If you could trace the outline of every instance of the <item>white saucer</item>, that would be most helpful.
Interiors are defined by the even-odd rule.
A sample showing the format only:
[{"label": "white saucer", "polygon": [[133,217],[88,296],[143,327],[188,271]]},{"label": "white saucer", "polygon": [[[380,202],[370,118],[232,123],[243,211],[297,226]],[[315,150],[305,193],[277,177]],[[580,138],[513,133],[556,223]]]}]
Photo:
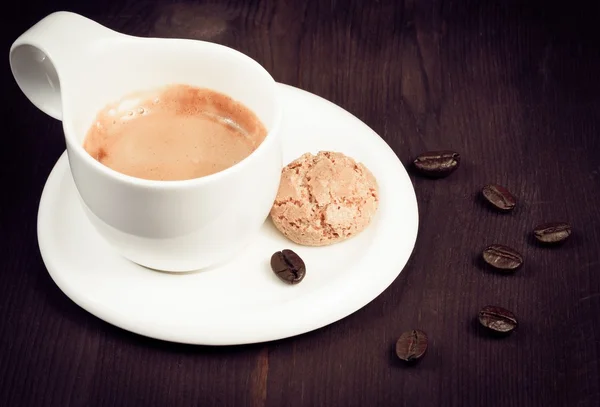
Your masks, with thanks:
[{"label": "white saucer", "polygon": [[[38,217],[38,238],[41,254],[51,276],[61,290],[82,308],[113,325],[149,337],[183,343],[214,345],[242,344],[274,340],[305,333],[342,319],[372,301],[394,281],[408,260],[416,240],[418,225],[417,201],[411,181],[396,155],[381,138],[362,122],[341,108],[317,96],[289,86],[280,85],[285,106],[284,139],[284,162],[288,162],[308,151],[331,150],[342,152],[362,162],[374,173],[380,187],[380,206],[377,216],[363,233],[350,240],[332,246],[316,248],[298,246],[287,240],[267,221],[251,246],[228,264],[214,269],[184,274],[172,274],[148,270],[126,260],[115,253],[94,230],[81,209],[65,152],[58,161],[48,179],[41,198]],[[278,279],[270,269],[269,262],[272,252],[291,247],[306,261],[307,275],[299,285],[289,286]]]}]

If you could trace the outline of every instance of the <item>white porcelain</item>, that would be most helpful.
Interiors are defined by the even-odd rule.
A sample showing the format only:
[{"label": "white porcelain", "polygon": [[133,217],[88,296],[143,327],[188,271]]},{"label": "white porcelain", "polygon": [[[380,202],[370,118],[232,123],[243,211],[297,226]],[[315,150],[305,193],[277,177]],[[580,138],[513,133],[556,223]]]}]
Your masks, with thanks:
[{"label": "white porcelain", "polygon": [[[71,172],[85,212],[99,233],[123,256],[139,264],[156,269],[172,271],[187,271],[203,268],[229,260],[255,237],[268,214],[278,188],[282,164],[280,127],[282,112],[277,86],[272,77],[254,60],[230,48],[202,41],[132,37],[115,32],[77,14],[59,11],[46,17],[18,38],[11,47],[10,58],[12,72],[22,91],[37,107],[54,118],[62,120]],[[188,181],[156,181],[142,180],[121,174],[102,165],[86,153],[82,146],[84,137],[98,111],[107,104],[135,91],[149,89],[171,83],[182,83],[214,89],[239,100],[255,112],[269,130],[266,139],[253,154],[235,166],[214,175]]]},{"label": "white porcelain", "polygon": [[[378,135],[351,114],[319,97],[285,85],[279,85],[285,110],[297,114],[287,115],[282,124],[284,162],[288,162],[308,151],[331,150],[343,152],[364,163],[377,178],[380,191],[380,207],[371,225],[361,234],[345,242],[325,247],[303,247],[288,241],[267,220],[253,240],[235,259],[221,266],[193,273],[164,273],[145,269],[116,255],[90,225],[77,202],[77,193],[64,155],[59,161],[49,177],[41,198],[38,220],[38,238],[42,256],[51,276],[61,290],[81,307],[105,321],[138,334],[164,340],[195,344],[218,345],[240,344],[274,340],[314,330],[343,318],[369,303],[392,283],[408,261],[416,240],[418,224],[417,202],[411,181],[396,155]],[[289,247],[304,258],[308,273],[300,284],[291,286],[280,281],[269,268],[271,253]]]}]

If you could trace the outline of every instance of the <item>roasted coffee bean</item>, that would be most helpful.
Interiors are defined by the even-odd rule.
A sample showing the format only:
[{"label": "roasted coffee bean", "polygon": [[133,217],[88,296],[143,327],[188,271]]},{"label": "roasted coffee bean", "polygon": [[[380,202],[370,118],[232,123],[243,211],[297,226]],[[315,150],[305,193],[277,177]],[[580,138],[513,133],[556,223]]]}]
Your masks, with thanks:
[{"label": "roasted coffee bean", "polygon": [[490,184],[482,187],[482,194],[488,203],[498,210],[507,212],[515,208],[516,203],[516,199],[505,187],[495,184]]},{"label": "roasted coffee bean", "polygon": [[283,281],[290,284],[297,284],[302,281],[306,273],[306,269],[304,261],[293,251],[288,249],[284,249],[273,254],[270,262],[273,272]]},{"label": "roasted coffee bean", "polygon": [[402,360],[409,362],[417,361],[423,357],[427,349],[428,341],[426,333],[420,330],[412,330],[405,332],[401,335],[396,344],[396,355]]},{"label": "roasted coffee bean", "polygon": [[534,235],[536,239],[540,242],[547,244],[555,244],[563,242],[571,235],[572,229],[570,225],[566,223],[558,222],[553,223],[547,223],[539,225],[534,229]]},{"label": "roasted coffee bean", "polygon": [[451,151],[432,151],[423,153],[416,158],[413,163],[415,167],[420,173],[433,178],[442,178],[448,176],[460,166],[460,157],[459,153]]},{"label": "roasted coffee bean", "polygon": [[506,334],[512,332],[517,327],[518,323],[516,317],[512,312],[497,306],[485,306],[479,311],[478,318],[481,325],[496,333]]},{"label": "roasted coffee bean", "polygon": [[513,271],[521,267],[524,261],[522,255],[510,247],[498,244],[492,245],[483,250],[482,256],[485,262],[496,269],[507,272]]}]

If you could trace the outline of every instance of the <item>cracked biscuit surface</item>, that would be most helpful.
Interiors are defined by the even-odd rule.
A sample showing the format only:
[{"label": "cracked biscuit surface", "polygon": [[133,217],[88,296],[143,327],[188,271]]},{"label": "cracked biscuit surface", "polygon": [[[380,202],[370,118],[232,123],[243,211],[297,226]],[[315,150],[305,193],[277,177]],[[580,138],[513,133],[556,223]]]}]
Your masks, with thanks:
[{"label": "cracked biscuit surface", "polygon": [[270,214],[275,227],[288,238],[298,244],[310,246],[325,246],[342,241],[358,234],[366,228],[377,211],[379,198],[376,179],[364,165],[339,152],[320,151],[317,155],[306,153],[283,168],[279,190]]}]

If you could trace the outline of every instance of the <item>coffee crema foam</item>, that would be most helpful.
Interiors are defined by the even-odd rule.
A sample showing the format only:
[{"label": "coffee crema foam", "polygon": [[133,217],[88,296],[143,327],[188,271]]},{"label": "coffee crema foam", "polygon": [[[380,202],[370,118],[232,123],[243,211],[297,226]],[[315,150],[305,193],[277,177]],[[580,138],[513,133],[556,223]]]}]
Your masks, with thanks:
[{"label": "coffee crema foam", "polygon": [[118,172],[138,178],[153,180],[184,180],[202,177],[219,172],[236,164],[248,156],[262,143],[267,133],[266,128],[254,113],[244,105],[221,93],[209,89],[193,87],[188,85],[171,85],[159,89],[131,94],[107,106],[99,112],[84,141],[84,149],[99,162]]}]

